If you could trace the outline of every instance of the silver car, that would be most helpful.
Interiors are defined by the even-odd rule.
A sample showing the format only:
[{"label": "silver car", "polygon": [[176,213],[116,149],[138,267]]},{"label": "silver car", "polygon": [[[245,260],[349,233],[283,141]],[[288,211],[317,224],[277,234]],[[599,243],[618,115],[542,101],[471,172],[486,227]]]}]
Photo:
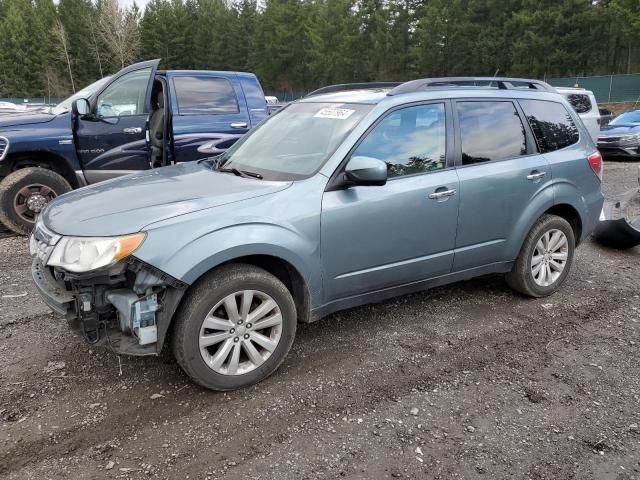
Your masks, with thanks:
[{"label": "silver car", "polygon": [[552,294],[565,281],[574,257],[574,248],[592,232],[602,207],[601,181],[602,161],[587,130],[565,99],[545,83],[530,79],[420,79],[396,86],[328,87],[290,105],[268,119],[220,157],[142,172],[88,187],[57,197],[44,211],[31,238],[33,278],[44,299],[55,312],[65,315],[89,343],[109,346],[126,355],[157,355],[168,341],[179,364],[194,381],[209,389],[228,390],[254,384],[276,371],[293,344],[297,322],[311,322],[339,310],[477,276],[501,273],[515,291],[534,298]]}]

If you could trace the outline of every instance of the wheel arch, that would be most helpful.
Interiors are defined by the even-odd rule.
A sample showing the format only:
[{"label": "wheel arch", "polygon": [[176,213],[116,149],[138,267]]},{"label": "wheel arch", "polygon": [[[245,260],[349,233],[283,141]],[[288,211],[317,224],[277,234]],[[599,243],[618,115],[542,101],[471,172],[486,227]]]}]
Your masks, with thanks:
[{"label": "wheel arch", "polygon": [[175,315],[185,298],[185,294],[191,289],[205,276],[225,266],[236,264],[252,265],[261,268],[279,279],[291,293],[294,301],[299,322],[310,323],[312,319],[311,312],[311,298],[308,286],[303,276],[295,266],[281,257],[265,254],[251,254],[229,259],[204,272],[190,284],[188,288],[177,293],[178,289],[172,289],[173,293],[177,295],[176,300],[171,306],[170,310],[165,318],[166,325],[163,326],[163,334],[159,338],[158,347],[158,354],[162,349],[167,336],[173,334]]},{"label": "wheel arch", "polygon": [[554,215],[565,219],[571,226],[575,236],[576,246],[580,244],[583,230],[583,222],[579,212],[575,207],[567,203],[560,203],[553,206],[543,213],[546,214]]},{"label": "wheel arch", "polygon": [[311,298],[307,284],[304,278],[295,266],[283,258],[272,255],[260,254],[254,254],[233,258],[215,267],[207,273],[224,266],[235,264],[249,264],[263,269],[277,278],[284,284],[291,294],[294,300],[299,321],[307,323],[310,322]]},{"label": "wheel arch", "polygon": [[46,150],[33,150],[35,151],[23,152],[9,153],[4,161],[6,174],[25,168],[32,167],[39,167],[54,171],[63,177],[74,188],[81,186],[73,168],[65,157]]}]

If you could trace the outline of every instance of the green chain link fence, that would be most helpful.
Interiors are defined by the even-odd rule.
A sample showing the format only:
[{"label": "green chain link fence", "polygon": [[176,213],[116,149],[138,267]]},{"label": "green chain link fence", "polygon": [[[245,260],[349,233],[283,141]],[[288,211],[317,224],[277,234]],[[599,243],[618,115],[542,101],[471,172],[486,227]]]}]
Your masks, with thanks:
[{"label": "green chain link fence", "polygon": [[640,74],[624,74],[622,75],[616,75],[581,77],[548,78],[545,80],[553,86],[572,87],[578,86],[593,91],[598,103],[638,102],[640,99]]}]

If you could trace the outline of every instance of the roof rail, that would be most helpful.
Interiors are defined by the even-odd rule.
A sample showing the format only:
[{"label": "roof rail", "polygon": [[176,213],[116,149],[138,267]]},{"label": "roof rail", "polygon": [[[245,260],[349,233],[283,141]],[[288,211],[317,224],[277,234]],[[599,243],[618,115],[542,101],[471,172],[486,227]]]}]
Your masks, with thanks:
[{"label": "roof rail", "polygon": [[309,93],[304,97],[308,97],[323,94],[343,91],[367,89],[391,89],[399,86],[403,84],[402,82],[366,82],[362,83],[351,83],[337,84],[323,87]]},{"label": "roof rail", "polygon": [[404,83],[396,87],[387,94],[390,96],[419,91],[431,87],[470,86],[459,84],[472,84],[471,86],[484,86],[491,87],[493,83],[499,89],[505,90],[522,89],[523,88],[556,93],[555,88],[543,81],[533,79],[498,77],[442,77],[440,78],[428,78],[415,80]]}]

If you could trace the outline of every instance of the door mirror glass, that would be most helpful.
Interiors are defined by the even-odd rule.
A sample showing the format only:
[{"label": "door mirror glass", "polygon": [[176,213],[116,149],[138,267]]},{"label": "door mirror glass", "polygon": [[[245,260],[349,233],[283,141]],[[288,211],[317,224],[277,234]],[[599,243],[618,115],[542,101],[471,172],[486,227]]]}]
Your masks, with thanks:
[{"label": "door mirror glass", "polygon": [[90,105],[89,101],[85,98],[81,98],[73,100],[72,105],[72,112],[76,115],[83,116],[81,115],[86,115],[90,113]]},{"label": "door mirror glass", "polygon": [[378,186],[385,185],[387,181],[387,165],[382,161],[376,158],[361,156],[354,156],[349,161],[345,170],[345,174],[348,181],[352,182],[356,185],[365,186]]},{"label": "door mirror glass", "polygon": [[128,73],[120,77],[112,83],[98,96],[97,105],[97,115],[100,117],[113,117],[142,115],[145,111],[145,106],[146,94],[152,70],[151,68],[146,68]]}]

